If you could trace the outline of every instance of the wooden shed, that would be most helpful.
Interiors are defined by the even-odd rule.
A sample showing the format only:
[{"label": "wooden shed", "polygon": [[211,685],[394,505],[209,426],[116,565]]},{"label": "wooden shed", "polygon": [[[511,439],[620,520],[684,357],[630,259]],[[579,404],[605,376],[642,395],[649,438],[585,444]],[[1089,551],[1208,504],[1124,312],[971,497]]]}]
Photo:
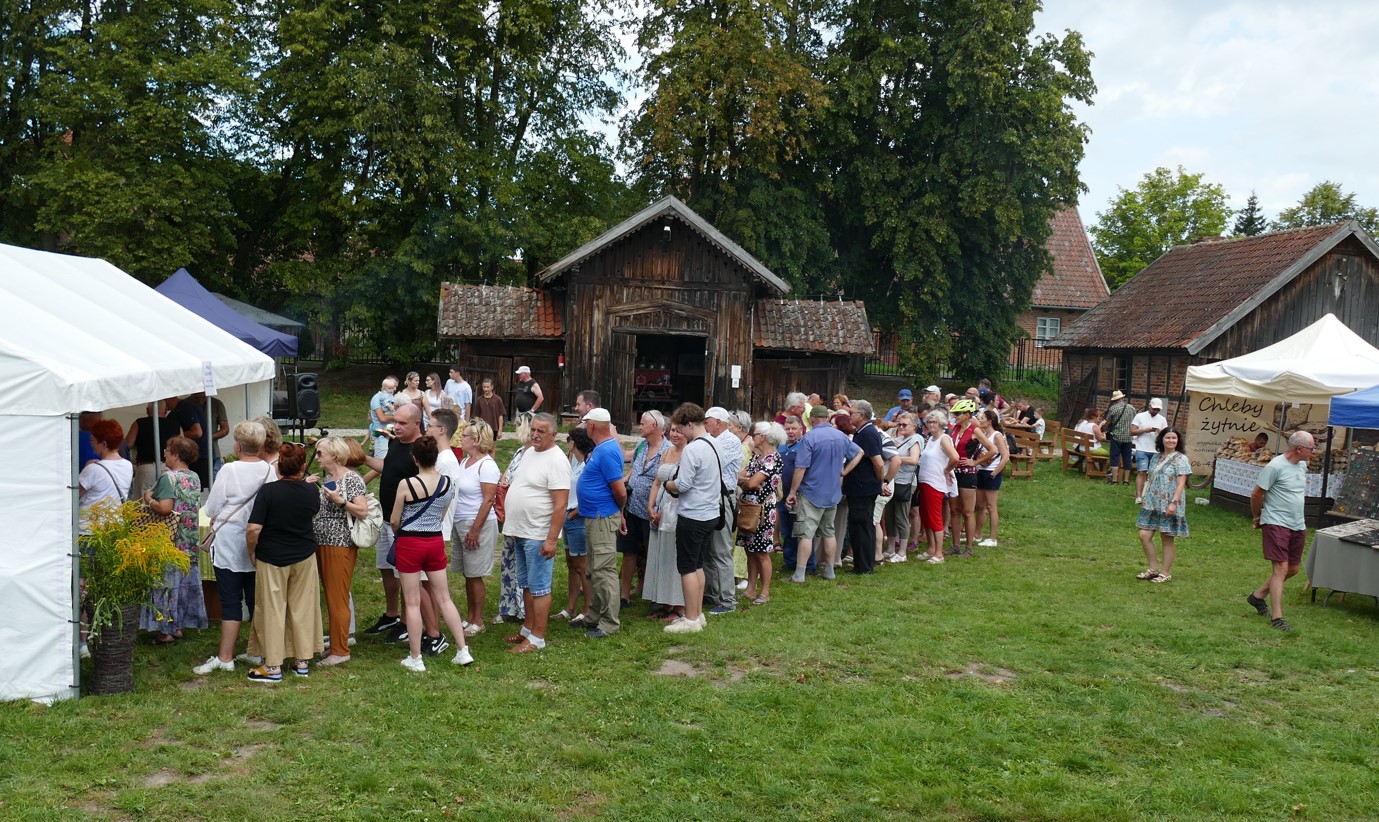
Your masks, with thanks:
[{"label": "wooden shed", "polygon": [[438,332],[441,337],[461,340],[461,364],[477,376],[502,374],[497,390],[507,393],[514,368],[528,364],[552,408],[567,409],[580,389],[595,389],[619,426],[630,426],[640,412],[652,407],[667,411],[684,401],[749,410],[757,419],[778,412],[788,391],[843,392],[852,358],[873,353],[872,335],[861,302],[788,300],[789,285],[674,197],[665,197],[539,272],[533,288],[445,284],[442,288]]},{"label": "wooden shed", "polygon": [[1379,347],[1379,245],[1354,221],[1345,223],[1229,239],[1208,238],[1170,250],[1047,344],[1063,351],[1059,416],[1065,425],[1075,423],[1086,406],[1106,407],[1112,390],[1123,390],[1136,408],[1144,408],[1151,396],[1167,399],[1166,416],[1180,426],[1186,421],[1185,380],[1187,367],[1246,354],[1291,336],[1330,312],[1370,343]]}]

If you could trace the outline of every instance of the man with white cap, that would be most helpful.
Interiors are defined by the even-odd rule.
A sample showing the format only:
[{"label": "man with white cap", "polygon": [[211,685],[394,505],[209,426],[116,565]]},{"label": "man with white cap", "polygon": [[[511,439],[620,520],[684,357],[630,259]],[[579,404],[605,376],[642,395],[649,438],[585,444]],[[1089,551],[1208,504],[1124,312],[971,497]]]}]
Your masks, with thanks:
[{"label": "man with white cap", "polygon": [[[730,516],[722,527],[714,532],[705,567],[705,596],[715,603],[709,612],[712,616],[736,612],[736,588],[733,569],[733,532],[735,523]],[[722,477],[726,488],[737,489],[737,475],[742,466],[743,450],[742,442],[729,428],[730,413],[723,407],[714,406],[704,412],[704,429],[716,442],[722,458]]]},{"label": "man with white cap", "polygon": [[1148,409],[1135,415],[1131,421],[1130,433],[1134,437],[1135,459],[1137,472],[1136,479],[1136,504],[1142,503],[1144,488],[1147,480],[1150,461],[1157,451],[1157,436],[1159,431],[1168,427],[1168,422],[1162,413],[1163,403],[1162,398],[1151,398]]},{"label": "man with white cap", "polygon": [[942,391],[938,385],[931,384],[925,388],[920,408],[921,414],[930,410],[937,408],[942,402]]},{"label": "man with white cap", "polygon": [[592,638],[604,638],[620,631],[620,580],[617,562],[617,536],[627,528],[623,521],[623,510],[628,497],[623,475],[623,452],[611,429],[611,416],[607,409],[595,406],[581,418],[595,446],[588,456],[578,482],[578,511],[584,523],[588,551],[589,599],[585,622],[589,626],[585,636]]},{"label": "man with white cap", "polygon": [[515,370],[518,382],[514,389],[514,406],[518,414],[527,413],[534,413],[540,410],[544,397],[540,387],[532,377],[530,367],[524,365]]}]

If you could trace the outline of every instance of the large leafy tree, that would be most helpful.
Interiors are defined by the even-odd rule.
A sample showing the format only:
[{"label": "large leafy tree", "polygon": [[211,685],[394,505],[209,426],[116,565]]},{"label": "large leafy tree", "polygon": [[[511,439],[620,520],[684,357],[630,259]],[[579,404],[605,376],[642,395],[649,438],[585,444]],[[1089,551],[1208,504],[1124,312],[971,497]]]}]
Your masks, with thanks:
[{"label": "large leafy tree", "polygon": [[[615,177],[609,147],[586,133],[582,117],[613,108],[618,99],[611,82],[621,50],[601,7],[572,0],[443,3],[421,0],[377,7],[332,0],[272,10],[261,107],[276,207],[264,224],[264,265],[249,274],[299,297],[310,295],[315,323],[335,333],[349,327],[367,330],[378,348],[401,358],[429,351],[440,281],[521,279],[527,270],[513,259],[520,246],[530,262],[576,246],[606,224],[623,189]],[[536,169],[564,177],[537,178]]]},{"label": "large leafy tree", "polygon": [[1340,182],[1324,181],[1305,193],[1295,206],[1281,211],[1274,227],[1278,229],[1298,228],[1323,225],[1349,220],[1357,220],[1372,236],[1379,228],[1379,209],[1358,205],[1356,193],[1344,193]]},{"label": "large leafy tree", "polygon": [[1117,288],[1174,246],[1203,236],[1218,235],[1225,229],[1231,214],[1224,189],[1219,185],[1203,181],[1205,175],[1190,173],[1179,165],[1176,172],[1162,166],[1145,175],[1132,191],[1121,188],[1106,210],[1097,214],[1098,220],[1090,229],[1102,269],[1111,287]]},{"label": "large leafy tree", "polygon": [[1028,307],[1034,285],[1050,264],[1044,246],[1055,209],[1076,201],[1086,131],[1069,108],[1072,101],[1089,101],[1093,90],[1088,55],[1078,34],[1031,37],[1036,3],[975,0],[915,4],[898,0],[852,0],[841,7],[838,36],[830,55],[827,74],[839,92],[828,127],[826,161],[835,182],[829,211],[842,274],[850,292],[866,299],[870,316],[908,329],[916,343],[911,362],[919,370],[946,358],[962,376],[991,375],[1005,363],[1018,313]]},{"label": "large leafy tree", "polygon": [[237,165],[228,141],[227,102],[243,92],[241,65],[247,53],[236,4],[227,0],[142,0],[138,2],[7,2],[17,13],[0,16],[6,110],[0,144],[0,187],[7,214],[0,226],[7,238],[81,254],[105,257],[150,282],[161,280],[177,267],[224,254],[237,223],[228,196]]},{"label": "large leafy tree", "polygon": [[645,195],[673,193],[792,283],[800,293],[824,288],[822,271],[832,254],[820,191],[824,182],[816,168],[815,132],[830,103],[817,68],[822,58],[818,2],[785,0],[654,0],[646,6],[637,31],[638,45],[644,54],[643,81],[650,93],[625,126],[630,159]]}]

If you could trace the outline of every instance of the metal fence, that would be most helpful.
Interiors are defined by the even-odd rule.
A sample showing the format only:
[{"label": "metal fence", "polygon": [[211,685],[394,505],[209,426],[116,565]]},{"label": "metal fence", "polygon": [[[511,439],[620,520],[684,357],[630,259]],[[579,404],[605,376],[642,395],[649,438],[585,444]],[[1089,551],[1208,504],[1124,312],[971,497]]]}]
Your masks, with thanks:
[{"label": "metal fence", "polygon": [[[1061,350],[1046,348],[1033,338],[1024,338],[1013,345],[1007,359],[1005,373],[991,375],[1002,382],[1012,380],[1057,385],[1061,368]],[[914,376],[907,373],[901,363],[902,342],[899,334],[892,332],[873,331],[876,354],[867,360],[864,366],[864,373],[868,375],[899,376]],[[938,373],[931,376],[925,375],[924,379],[953,379],[952,368],[945,364],[938,369]]]}]

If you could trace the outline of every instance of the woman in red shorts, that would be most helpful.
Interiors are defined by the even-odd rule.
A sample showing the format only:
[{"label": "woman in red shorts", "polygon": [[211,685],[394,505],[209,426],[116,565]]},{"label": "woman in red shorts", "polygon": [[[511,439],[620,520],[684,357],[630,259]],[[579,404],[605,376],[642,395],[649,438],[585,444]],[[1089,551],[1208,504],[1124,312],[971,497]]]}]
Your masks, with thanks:
[{"label": "woman in red shorts", "polygon": [[925,418],[923,448],[918,469],[919,499],[916,505],[920,511],[920,518],[928,548],[928,555],[925,561],[931,564],[944,563],[943,548],[943,511],[948,489],[950,472],[958,465],[959,457],[951,439],[944,431],[948,421],[947,412],[940,410],[933,410]]},{"label": "woman in red shorts", "polygon": [[[399,483],[390,522],[396,536],[394,566],[400,574],[404,601],[404,619],[408,630],[410,655],[401,660],[402,665],[412,671],[425,672],[425,665],[421,657],[422,622],[419,599],[423,586],[460,647],[452,663],[462,665],[472,664],[473,659],[465,643],[463,624],[448,587],[446,572],[448,564],[442,530],[444,515],[455,494],[454,484],[435,469],[439,449],[434,437],[424,436],[412,443],[411,456],[418,468],[418,474]],[[420,576],[424,570],[428,579],[423,583]]]}]

